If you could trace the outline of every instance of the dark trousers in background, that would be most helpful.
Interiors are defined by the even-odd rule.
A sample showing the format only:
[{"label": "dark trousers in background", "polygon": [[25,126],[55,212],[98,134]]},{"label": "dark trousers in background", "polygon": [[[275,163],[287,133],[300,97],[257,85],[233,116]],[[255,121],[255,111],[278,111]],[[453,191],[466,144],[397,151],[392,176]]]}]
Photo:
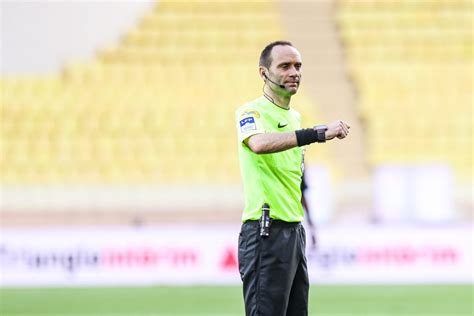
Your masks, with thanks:
[{"label": "dark trousers in background", "polygon": [[238,251],[240,276],[243,282],[243,287],[246,315],[251,316],[308,316],[308,298],[309,284],[305,251],[306,240],[303,225],[299,223],[289,223],[278,221],[272,223],[269,237],[260,237],[258,221],[248,221],[242,225],[239,237],[239,246]]}]

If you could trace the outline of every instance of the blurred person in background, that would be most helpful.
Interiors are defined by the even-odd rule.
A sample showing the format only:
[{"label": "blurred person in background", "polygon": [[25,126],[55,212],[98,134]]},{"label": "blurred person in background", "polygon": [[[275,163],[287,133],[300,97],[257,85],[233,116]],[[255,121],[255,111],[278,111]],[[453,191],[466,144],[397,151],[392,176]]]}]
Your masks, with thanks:
[{"label": "blurred person in background", "polygon": [[310,208],[309,208],[306,196],[308,187],[305,178],[305,173],[303,170],[303,173],[301,181],[301,202],[303,209],[305,213],[305,218],[307,222],[310,232],[311,240],[310,249],[314,251],[317,247],[316,231],[315,226],[312,219],[311,214]]},{"label": "blurred person in background", "polygon": [[[304,146],[314,143],[323,143],[336,137],[342,139],[348,135],[350,126],[340,120],[328,125],[321,125],[310,128],[302,129],[300,125],[300,114],[290,107],[291,98],[298,90],[300,84],[302,61],[300,53],[289,41],[277,41],[267,45],[260,54],[259,73],[264,82],[263,95],[256,99],[241,106],[236,112],[236,126],[238,133],[239,157],[245,197],[245,206],[242,217],[243,222],[239,236],[238,248],[239,268],[242,281],[246,315],[273,316],[301,316],[308,315],[308,301],[309,283],[305,251],[306,239],[302,222],[304,215],[301,199],[301,187]],[[264,204],[269,206],[269,215],[261,211]]]}]

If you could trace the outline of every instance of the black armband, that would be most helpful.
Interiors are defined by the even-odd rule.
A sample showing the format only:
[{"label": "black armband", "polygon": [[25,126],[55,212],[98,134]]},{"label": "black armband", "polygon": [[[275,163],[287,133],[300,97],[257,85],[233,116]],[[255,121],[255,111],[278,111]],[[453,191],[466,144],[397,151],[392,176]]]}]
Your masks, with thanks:
[{"label": "black armband", "polygon": [[327,129],[327,127],[323,125],[319,126],[312,128],[301,129],[296,131],[295,130],[297,140],[297,144],[299,147],[307,145],[313,143],[317,142],[319,143],[323,143],[327,140],[326,139],[325,133]]}]

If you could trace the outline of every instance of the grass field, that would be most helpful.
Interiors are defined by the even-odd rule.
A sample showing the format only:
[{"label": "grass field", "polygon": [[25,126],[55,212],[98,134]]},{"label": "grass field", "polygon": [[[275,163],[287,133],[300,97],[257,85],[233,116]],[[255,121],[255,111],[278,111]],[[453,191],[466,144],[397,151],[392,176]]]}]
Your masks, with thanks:
[{"label": "grass field", "polygon": [[[75,288],[21,289],[0,289],[1,301],[0,315],[5,316],[21,315],[54,316],[64,315],[85,316],[125,316],[180,315],[239,316],[244,315],[240,286],[196,286],[194,287],[148,287],[126,288]],[[473,316],[473,285],[463,285],[375,286],[326,286],[312,285],[310,293],[310,314],[321,316],[363,315],[370,316],[403,315],[417,316],[440,315],[453,316],[460,315]]]}]

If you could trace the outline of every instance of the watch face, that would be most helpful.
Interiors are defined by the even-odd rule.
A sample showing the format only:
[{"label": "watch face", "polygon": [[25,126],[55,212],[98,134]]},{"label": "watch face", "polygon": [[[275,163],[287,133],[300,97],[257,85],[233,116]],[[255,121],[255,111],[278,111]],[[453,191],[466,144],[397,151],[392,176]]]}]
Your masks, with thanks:
[{"label": "watch face", "polygon": [[327,130],[327,126],[325,125],[320,125],[316,127],[317,134],[318,138],[317,142],[321,143],[326,141],[326,137],[325,133]]}]

